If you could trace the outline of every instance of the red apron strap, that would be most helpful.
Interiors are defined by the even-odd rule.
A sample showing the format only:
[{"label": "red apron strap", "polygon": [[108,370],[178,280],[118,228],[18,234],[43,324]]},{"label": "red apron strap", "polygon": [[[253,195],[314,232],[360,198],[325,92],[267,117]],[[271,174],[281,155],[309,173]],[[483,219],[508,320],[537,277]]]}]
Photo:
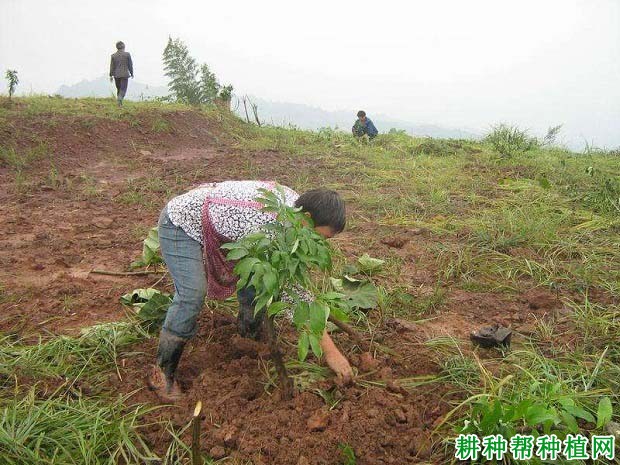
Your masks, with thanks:
[{"label": "red apron strap", "polygon": [[[240,200],[212,197],[208,195],[203,203],[202,212],[203,257],[207,279],[207,296],[212,299],[223,300],[234,294],[238,278],[233,272],[236,262],[227,260],[225,254],[221,247],[224,243],[231,242],[228,238],[218,233],[213,223],[209,210],[210,205],[214,204],[256,209],[262,209],[264,205],[256,201]],[[276,182],[261,181],[269,190],[276,187]],[[275,217],[275,213],[269,211],[269,215]]]}]

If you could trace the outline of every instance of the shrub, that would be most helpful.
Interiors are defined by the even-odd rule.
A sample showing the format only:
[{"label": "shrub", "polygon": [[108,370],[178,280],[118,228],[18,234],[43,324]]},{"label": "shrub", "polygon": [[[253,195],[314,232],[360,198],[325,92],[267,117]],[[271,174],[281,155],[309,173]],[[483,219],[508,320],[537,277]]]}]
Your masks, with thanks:
[{"label": "shrub", "polygon": [[493,127],[491,132],[484,138],[484,142],[490,144],[496,152],[497,152],[503,157],[512,157],[518,154],[527,152],[536,148],[540,145],[537,139],[528,135],[527,131],[522,130],[515,126],[510,126],[503,123]]}]

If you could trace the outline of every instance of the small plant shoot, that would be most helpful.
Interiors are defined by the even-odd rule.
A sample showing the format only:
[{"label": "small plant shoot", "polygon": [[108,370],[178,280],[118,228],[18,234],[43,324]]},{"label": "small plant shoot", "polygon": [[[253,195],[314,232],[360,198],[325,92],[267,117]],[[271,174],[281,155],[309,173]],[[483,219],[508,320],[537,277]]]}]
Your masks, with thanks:
[{"label": "small plant shoot", "polygon": [[143,242],[143,248],[142,257],[131,263],[131,268],[137,268],[153,266],[163,264],[163,260],[160,253],[160,246],[158,232],[158,227],[152,227]]}]

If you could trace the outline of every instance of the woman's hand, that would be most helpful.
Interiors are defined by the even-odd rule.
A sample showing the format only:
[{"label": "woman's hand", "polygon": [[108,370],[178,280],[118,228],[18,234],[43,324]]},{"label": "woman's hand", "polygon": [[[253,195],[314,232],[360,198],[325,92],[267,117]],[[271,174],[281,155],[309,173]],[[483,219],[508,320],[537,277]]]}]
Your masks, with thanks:
[{"label": "woman's hand", "polygon": [[350,384],[352,380],[353,376],[353,372],[351,367],[347,359],[338,351],[329,353],[330,352],[325,352],[325,358],[328,365],[335,373],[340,383],[346,385]]},{"label": "woman's hand", "polygon": [[337,348],[329,335],[325,332],[321,340],[321,345],[327,364],[335,373],[340,383],[345,385],[350,384],[353,378],[353,371],[348,361]]}]

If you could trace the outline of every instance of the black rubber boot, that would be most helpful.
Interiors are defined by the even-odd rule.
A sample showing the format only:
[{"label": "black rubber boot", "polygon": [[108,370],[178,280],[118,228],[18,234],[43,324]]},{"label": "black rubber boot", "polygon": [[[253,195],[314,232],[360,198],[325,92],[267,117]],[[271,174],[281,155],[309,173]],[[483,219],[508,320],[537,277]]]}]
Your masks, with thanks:
[{"label": "black rubber boot", "polygon": [[253,287],[240,290],[237,294],[239,303],[238,326],[238,332],[242,337],[251,338],[256,340],[260,338],[262,327],[262,322],[267,309],[262,308],[255,316],[255,309],[254,302],[255,292]]},{"label": "black rubber boot", "polygon": [[159,344],[157,354],[157,365],[160,367],[164,374],[166,379],[166,389],[169,393],[173,387],[175,377],[175,373],[186,343],[186,339],[181,338],[172,334],[167,331],[162,329],[159,340]]}]

